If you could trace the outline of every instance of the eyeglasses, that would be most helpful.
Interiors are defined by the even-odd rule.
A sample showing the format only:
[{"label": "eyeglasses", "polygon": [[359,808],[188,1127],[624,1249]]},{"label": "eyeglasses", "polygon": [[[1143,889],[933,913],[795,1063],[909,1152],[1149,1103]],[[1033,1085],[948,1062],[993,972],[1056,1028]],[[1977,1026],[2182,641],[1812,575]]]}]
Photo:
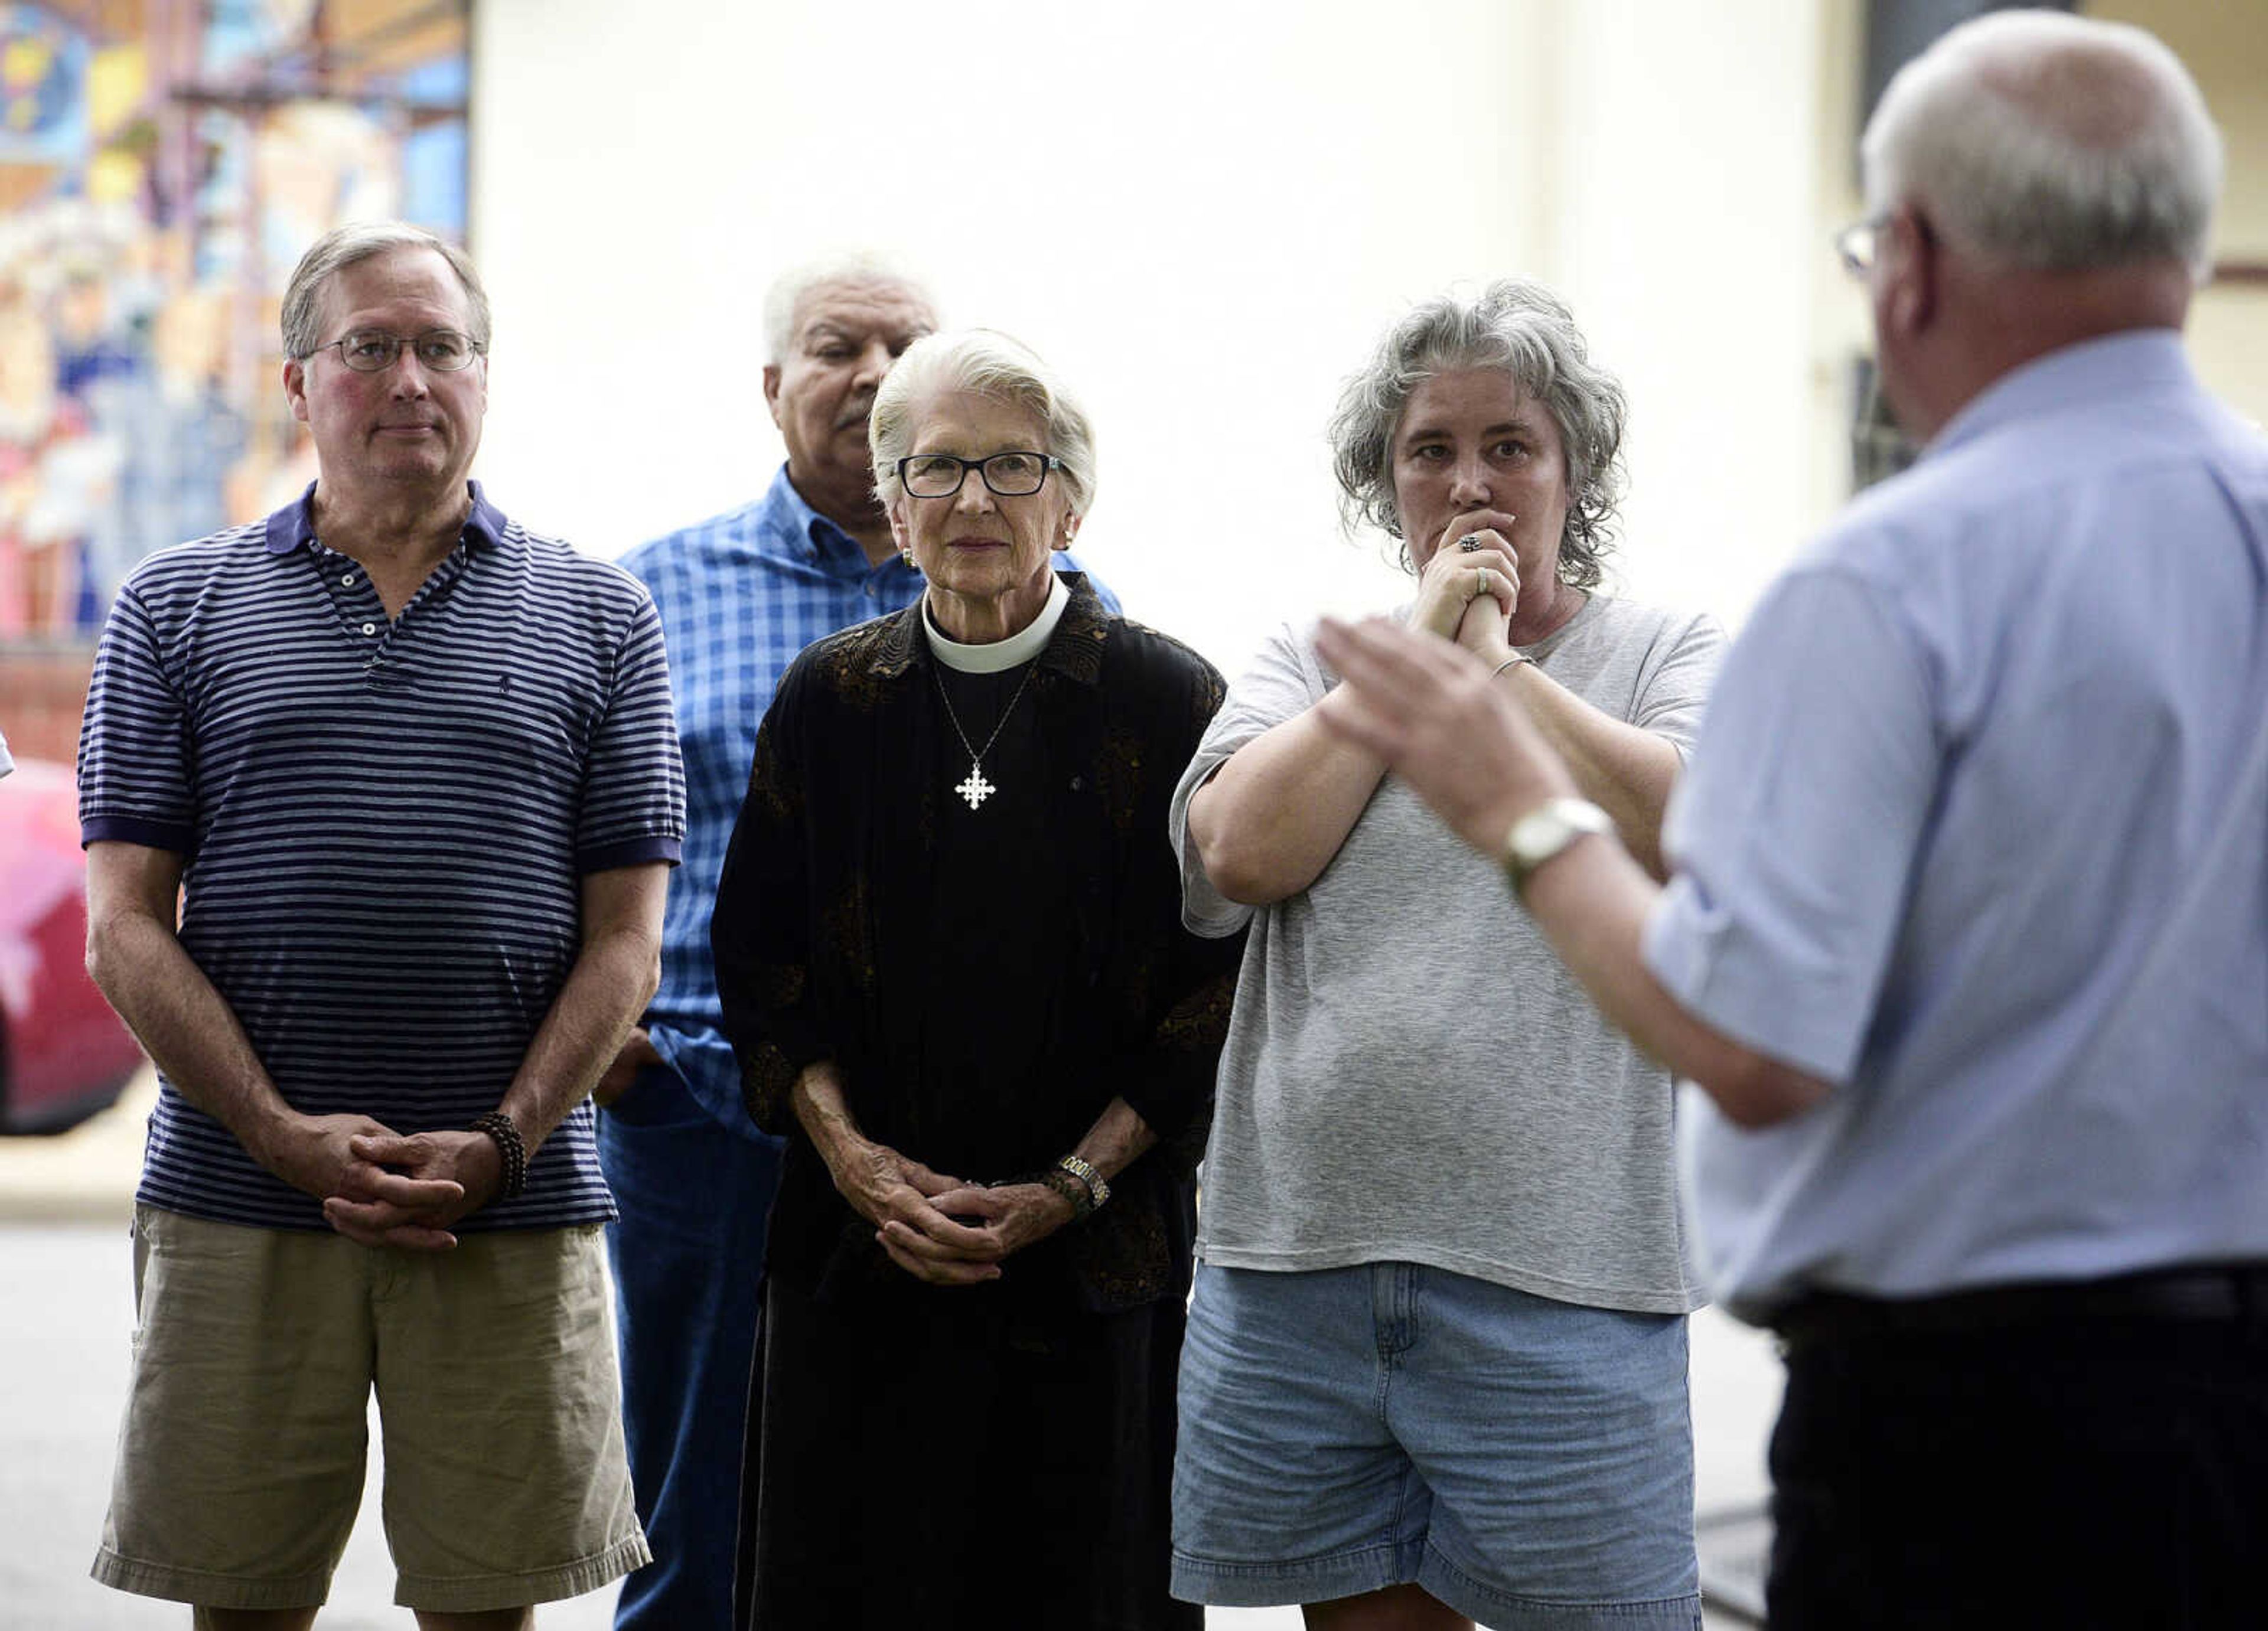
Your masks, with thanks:
[{"label": "eyeglasses", "polygon": [[1062,468],[1062,459],[1034,452],[1016,450],[1001,452],[980,459],[968,459],[944,453],[918,454],[898,459],[895,471],[908,495],[919,497],[951,496],[961,490],[968,470],[978,470],[987,489],[1000,496],[1028,496],[1040,490],[1049,472]]},{"label": "eyeglasses", "polygon": [[1835,234],[1833,244],[1845,270],[1854,278],[1864,280],[1871,275],[1878,249],[1881,230],[1890,219],[1889,213],[1885,212],[1847,225]]},{"label": "eyeglasses", "polygon": [[369,374],[385,371],[395,364],[406,346],[413,349],[421,366],[433,371],[452,372],[463,370],[485,351],[485,345],[458,331],[437,328],[408,339],[384,330],[357,330],[314,350],[336,349],[348,369]]}]

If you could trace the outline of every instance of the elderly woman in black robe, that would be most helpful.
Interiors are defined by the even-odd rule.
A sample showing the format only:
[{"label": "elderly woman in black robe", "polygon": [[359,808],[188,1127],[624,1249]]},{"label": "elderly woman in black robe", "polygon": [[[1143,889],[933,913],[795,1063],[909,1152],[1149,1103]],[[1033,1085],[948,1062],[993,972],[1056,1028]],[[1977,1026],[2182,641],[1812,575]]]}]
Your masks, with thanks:
[{"label": "elderly woman in black robe", "polygon": [[719,990],[752,1115],[788,1142],[768,1252],[768,1278],[742,1526],[754,1571],[741,1610],[752,1627],[1197,1627],[1200,1611],[1167,1595],[1175,1374],[1190,1270],[1194,1190],[1240,948],[1184,931],[1166,815],[1172,791],[1224,692],[1216,671],[1173,639],[1109,614],[1081,577],[1053,568],[1094,497],[1094,439],[1086,416],[1038,357],[1005,336],[981,331],[918,341],[887,376],[870,415],[875,474],[897,541],[928,579],[921,604],[814,643],[786,672],[760,732],[752,778],[723,875],[713,926]]}]

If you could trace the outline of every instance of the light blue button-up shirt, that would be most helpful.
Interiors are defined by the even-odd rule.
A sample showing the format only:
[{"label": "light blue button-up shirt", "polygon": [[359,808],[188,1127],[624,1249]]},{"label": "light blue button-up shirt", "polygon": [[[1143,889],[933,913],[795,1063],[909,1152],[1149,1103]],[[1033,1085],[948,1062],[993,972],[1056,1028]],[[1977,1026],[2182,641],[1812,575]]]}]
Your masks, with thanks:
[{"label": "light blue button-up shirt", "polygon": [[1687,1176],[1708,1280],[1735,1313],[1758,1319],[1808,1287],[1904,1297],[2009,1281],[2080,1278],[2201,1260],[2268,1259],[2268,444],[2198,388],[2172,332],[2146,330],[2067,348],[2003,378],[1948,423],[1913,470],[1863,496],[1764,598],[1727,661],[1664,833],[1676,877],[1646,927],[1646,959],[1656,975],[1693,1012],[1746,1044],[1837,1084],[1820,1106],[1768,1130],[1740,1130],[1696,1093],[1687,1106]]}]

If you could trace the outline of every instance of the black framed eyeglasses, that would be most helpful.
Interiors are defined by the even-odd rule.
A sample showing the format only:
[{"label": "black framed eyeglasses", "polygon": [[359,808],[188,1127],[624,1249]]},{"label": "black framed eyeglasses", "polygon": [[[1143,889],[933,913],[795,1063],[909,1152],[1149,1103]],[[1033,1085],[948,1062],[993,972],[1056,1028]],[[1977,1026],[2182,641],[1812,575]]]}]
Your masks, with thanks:
[{"label": "black framed eyeglasses", "polygon": [[1846,272],[1854,278],[1863,280],[1870,276],[1877,254],[1881,230],[1891,218],[1888,211],[1846,225],[1835,234],[1832,244]]},{"label": "black framed eyeglasses", "polygon": [[357,372],[382,373],[394,364],[406,347],[413,350],[421,366],[433,371],[450,372],[462,371],[486,350],[485,345],[458,331],[437,328],[408,338],[383,330],[357,330],[314,350],[336,349],[345,365]]},{"label": "black framed eyeglasses", "polygon": [[1062,459],[1029,451],[1009,449],[976,460],[943,453],[917,454],[898,459],[895,468],[900,481],[908,495],[918,497],[945,497],[958,494],[969,470],[978,470],[986,488],[997,496],[1028,496],[1040,490],[1049,472],[1062,468]]}]

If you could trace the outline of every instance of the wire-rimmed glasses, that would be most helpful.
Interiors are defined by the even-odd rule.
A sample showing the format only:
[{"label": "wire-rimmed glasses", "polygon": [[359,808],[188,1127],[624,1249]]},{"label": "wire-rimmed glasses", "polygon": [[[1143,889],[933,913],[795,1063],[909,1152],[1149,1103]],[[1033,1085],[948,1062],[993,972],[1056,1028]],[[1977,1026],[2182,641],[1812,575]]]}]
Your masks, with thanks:
[{"label": "wire-rimmed glasses", "polygon": [[405,348],[412,349],[421,366],[437,372],[460,371],[485,352],[485,346],[460,331],[435,328],[408,338],[381,329],[355,330],[334,342],[315,348],[315,351],[335,349],[348,369],[364,373],[382,372],[394,365]]}]

